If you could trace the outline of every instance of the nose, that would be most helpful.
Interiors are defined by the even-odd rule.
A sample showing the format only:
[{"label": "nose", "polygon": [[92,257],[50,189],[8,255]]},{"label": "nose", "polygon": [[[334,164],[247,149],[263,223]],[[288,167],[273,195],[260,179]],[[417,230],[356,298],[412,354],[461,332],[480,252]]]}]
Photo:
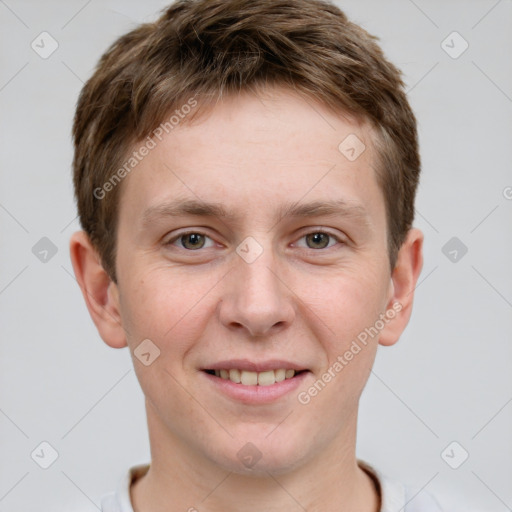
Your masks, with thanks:
[{"label": "nose", "polygon": [[234,256],[233,269],[225,278],[219,313],[222,324],[231,330],[245,331],[252,337],[263,337],[273,335],[291,325],[295,314],[295,309],[293,303],[294,294],[287,285],[285,277],[276,262],[271,250],[266,248],[255,261],[249,262],[236,254]]}]

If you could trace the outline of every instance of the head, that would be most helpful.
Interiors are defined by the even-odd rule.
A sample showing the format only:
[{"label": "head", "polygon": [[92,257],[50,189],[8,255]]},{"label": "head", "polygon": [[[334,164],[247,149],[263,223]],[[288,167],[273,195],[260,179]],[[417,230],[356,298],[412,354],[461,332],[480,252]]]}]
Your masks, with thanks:
[{"label": "head", "polygon": [[[71,242],[72,262],[90,312],[103,340],[112,347],[130,346],[137,375],[147,399],[150,432],[171,435],[188,453],[203,454],[210,462],[237,471],[246,471],[236,452],[250,441],[263,455],[258,467],[280,471],[297,466],[341,439],[353,438],[358,400],[370,372],[378,343],[389,346],[397,341],[410,316],[414,286],[422,266],[420,231],[413,229],[414,201],[420,170],[415,119],[404,93],[400,73],[384,56],[373,37],[352,22],[334,5],[314,0],[176,1],[153,23],[144,24],[117,40],[104,56],[79,97],[74,126],[74,185],[83,232],[74,235]],[[262,403],[224,393],[214,372],[237,367],[291,367],[298,372],[285,396]],[[293,421],[275,428],[288,411],[293,412]],[[322,433],[317,421],[323,415]]]}]

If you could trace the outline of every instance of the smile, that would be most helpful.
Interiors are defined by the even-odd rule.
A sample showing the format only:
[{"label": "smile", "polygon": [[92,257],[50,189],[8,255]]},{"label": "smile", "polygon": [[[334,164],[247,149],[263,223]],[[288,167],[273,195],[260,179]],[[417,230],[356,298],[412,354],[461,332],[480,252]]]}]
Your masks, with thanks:
[{"label": "smile", "polygon": [[249,359],[233,359],[208,364],[202,367],[200,372],[215,392],[223,395],[239,403],[256,405],[261,404],[269,404],[287,396],[292,396],[302,384],[313,373],[300,363],[278,359],[257,362]]},{"label": "smile", "polygon": [[206,372],[210,374],[225,380],[229,380],[234,383],[249,386],[270,386],[272,385],[294,377],[298,372],[293,369],[288,369],[283,368],[279,369],[263,371],[259,372],[246,370],[234,369],[206,370]]}]

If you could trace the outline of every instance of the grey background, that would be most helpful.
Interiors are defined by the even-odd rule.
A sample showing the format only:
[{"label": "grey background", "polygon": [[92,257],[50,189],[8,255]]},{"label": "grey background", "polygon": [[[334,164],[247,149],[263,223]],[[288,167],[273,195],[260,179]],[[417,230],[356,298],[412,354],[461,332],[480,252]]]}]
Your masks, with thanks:
[{"label": "grey background", "polygon": [[[414,315],[400,342],[392,348],[380,348],[375,367],[361,402],[358,455],[391,476],[438,494],[447,509],[465,499],[467,510],[512,511],[512,342],[512,273],[509,262],[512,251],[512,143],[512,4],[511,0],[439,1],[413,0],[348,1],[338,2],[351,19],[378,36],[388,57],[404,71],[420,130],[423,168],[415,225],[425,232],[425,265],[416,294]],[[68,252],[69,235],[79,228],[73,201],[70,168],[72,153],[70,130],[77,95],[104,50],[113,40],[142,21],[153,20],[168,1],[37,1],[0,0],[1,107],[0,230],[2,254],[0,269],[0,512],[98,510],[101,495],[112,490],[129,466],[150,460],[143,400],[127,349],[112,350],[99,339],[72,273]],[[48,59],[42,59],[30,46],[43,30],[49,32],[60,46]],[[458,469],[451,469],[440,454],[454,440],[470,455]],[[30,456],[44,440],[59,453],[56,462],[43,470]],[[455,263],[441,249],[456,236],[469,250]],[[50,239],[57,252],[40,262],[40,243],[42,237]],[[457,31],[470,46],[456,59],[445,53],[461,51],[463,41],[450,33]],[[450,463],[458,462],[462,448],[448,451]]]}]

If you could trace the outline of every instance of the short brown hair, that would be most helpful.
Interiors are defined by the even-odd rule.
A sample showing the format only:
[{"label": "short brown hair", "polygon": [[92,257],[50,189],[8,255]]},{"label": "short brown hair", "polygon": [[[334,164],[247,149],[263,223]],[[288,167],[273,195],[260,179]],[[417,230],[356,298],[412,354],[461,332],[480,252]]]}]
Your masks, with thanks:
[{"label": "short brown hair", "polygon": [[[199,99],[199,107],[186,120],[192,119],[210,99],[268,85],[284,85],[319,101],[331,108],[370,122],[377,135],[374,141],[378,156],[377,178],[384,195],[388,228],[388,245],[391,269],[395,267],[396,257],[414,218],[414,200],[420,173],[416,121],[406,97],[400,71],[386,59],[374,36],[348,20],[344,13],[334,5],[322,0],[179,0],[167,8],[156,22],[143,24],[118,39],[101,58],[93,75],[82,89],[77,106],[73,129],[75,152],[73,164],[75,193],[81,225],[98,251],[104,268],[115,282],[116,229],[121,186],[111,180],[121,177],[119,167],[137,142],[149,137],[169,114],[192,97]],[[98,192],[109,181],[108,194],[98,198]]]}]

